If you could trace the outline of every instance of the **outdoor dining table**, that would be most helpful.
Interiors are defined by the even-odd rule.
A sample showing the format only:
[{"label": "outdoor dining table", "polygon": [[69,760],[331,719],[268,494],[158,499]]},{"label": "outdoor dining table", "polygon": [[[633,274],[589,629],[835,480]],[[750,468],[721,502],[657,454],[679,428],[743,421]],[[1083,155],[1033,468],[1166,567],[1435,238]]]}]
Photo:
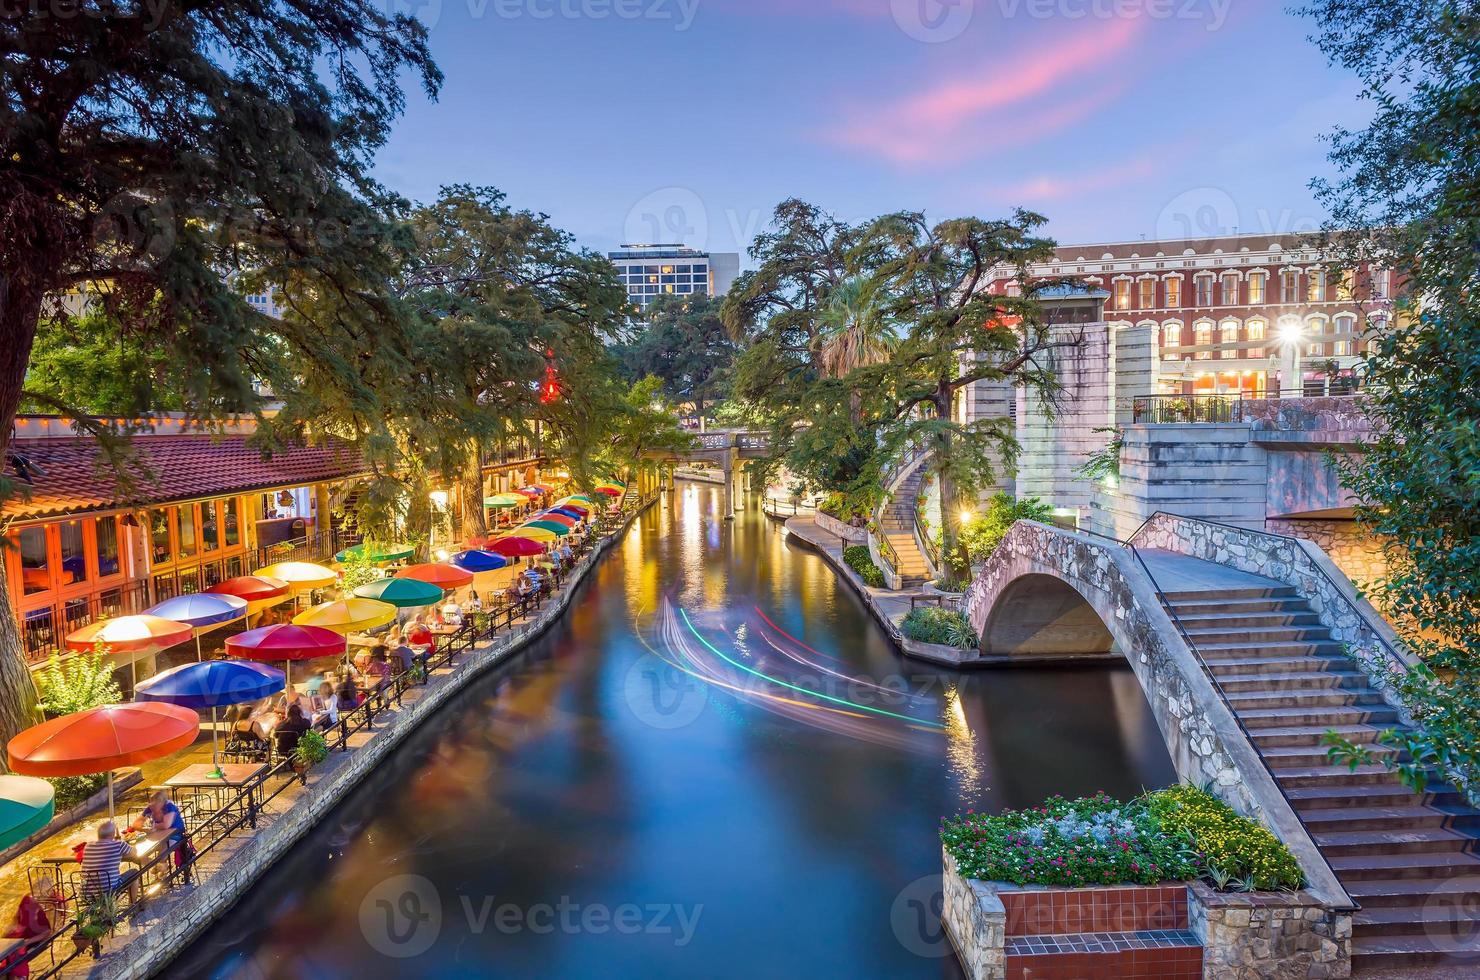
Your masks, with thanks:
[{"label": "outdoor dining table", "polygon": [[207,762],[188,766],[166,780],[163,785],[173,791],[177,789],[212,789],[226,787],[234,789],[245,788],[248,823],[252,828],[256,828],[256,798],[257,778],[268,768],[264,763],[245,763],[223,764],[220,768],[221,776],[214,775],[215,767]]}]

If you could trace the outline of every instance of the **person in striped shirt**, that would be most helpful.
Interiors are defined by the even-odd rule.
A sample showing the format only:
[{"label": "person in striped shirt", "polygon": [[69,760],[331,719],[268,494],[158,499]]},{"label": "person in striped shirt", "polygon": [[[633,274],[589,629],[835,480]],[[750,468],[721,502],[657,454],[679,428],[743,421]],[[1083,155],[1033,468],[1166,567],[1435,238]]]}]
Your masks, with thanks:
[{"label": "person in striped shirt", "polygon": [[111,820],[106,820],[98,827],[97,840],[87,843],[83,850],[82,869],[84,877],[83,898],[90,898],[101,892],[117,890],[126,880],[131,902],[138,900],[138,875],[121,873],[121,862],[132,855],[129,846],[119,838],[116,824]]}]

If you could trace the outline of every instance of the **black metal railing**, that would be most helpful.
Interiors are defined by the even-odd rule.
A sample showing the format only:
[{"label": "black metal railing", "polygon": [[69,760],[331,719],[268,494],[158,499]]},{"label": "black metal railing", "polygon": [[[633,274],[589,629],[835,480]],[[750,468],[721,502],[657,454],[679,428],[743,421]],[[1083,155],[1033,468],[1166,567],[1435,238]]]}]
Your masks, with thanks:
[{"label": "black metal railing", "polygon": [[1136,397],[1133,402],[1133,423],[1138,424],[1228,423],[1242,421],[1241,400],[1237,395],[1157,395]]}]

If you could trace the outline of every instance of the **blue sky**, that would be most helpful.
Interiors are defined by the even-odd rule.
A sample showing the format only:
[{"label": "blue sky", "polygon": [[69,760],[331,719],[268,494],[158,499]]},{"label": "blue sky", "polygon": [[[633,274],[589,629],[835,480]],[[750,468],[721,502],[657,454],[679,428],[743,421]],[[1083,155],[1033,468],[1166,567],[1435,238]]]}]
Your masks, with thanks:
[{"label": "blue sky", "polygon": [[587,246],[604,250],[626,241],[676,240],[716,250],[742,250],[781,199],[798,195],[850,220],[908,207],[938,218],[969,214],[993,218],[1021,205],[1049,216],[1049,232],[1065,243],[1224,232],[1309,230],[1323,217],[1305,185],[1328,168],[1318,134],[1364,118],[1354,82],[1328,66],[1306,38],[1310,24],[1286,12],[1283,0],[378,0],[418,15],[429,26],[432,51],[447,78],[438,102],[414,96],[377,164],[381,180],[412,199],[428,200],[444,182],[494,184],[517,206],[543,210]]}]

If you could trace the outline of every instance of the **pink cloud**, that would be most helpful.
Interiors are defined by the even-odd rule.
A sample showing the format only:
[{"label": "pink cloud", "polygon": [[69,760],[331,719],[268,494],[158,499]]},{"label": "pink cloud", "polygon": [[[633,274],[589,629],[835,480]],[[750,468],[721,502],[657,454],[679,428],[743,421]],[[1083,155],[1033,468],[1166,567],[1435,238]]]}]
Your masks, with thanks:
[{"label": "pink cloud", "polygon": [[[978,74],[935,82],[923,90],[853,114],[851,118],[824,134],[833,143],[871,153],[896,164],[911,165],[930,161],[955,162],[1008,140],[1017,143],[1045,136],[1069,126],[1108,101],[1108,94],[1124,88],[1095,78],[1114,63],[1142,34],[1145,21],[1139,17],[1099,23],[1066,38],[1061,33],[1017,56],[997,62]],[[1093,79],[1094,93],[1068,102],[1050,100],[1051,93],[1071,85],[1084,86]]]},{"label": "pink cloud", "polygon": [[1152,176],[1159,169],[1158,156],[1146,155],[1133,158],[1111,167],[1099,167],[1087,173],[1059,175],[1040,175],[1015,184],[986,187],[986,196],[994,200],[1002,200],[1030,206],[1037,201],[1079,197],[1117,187]]}]

